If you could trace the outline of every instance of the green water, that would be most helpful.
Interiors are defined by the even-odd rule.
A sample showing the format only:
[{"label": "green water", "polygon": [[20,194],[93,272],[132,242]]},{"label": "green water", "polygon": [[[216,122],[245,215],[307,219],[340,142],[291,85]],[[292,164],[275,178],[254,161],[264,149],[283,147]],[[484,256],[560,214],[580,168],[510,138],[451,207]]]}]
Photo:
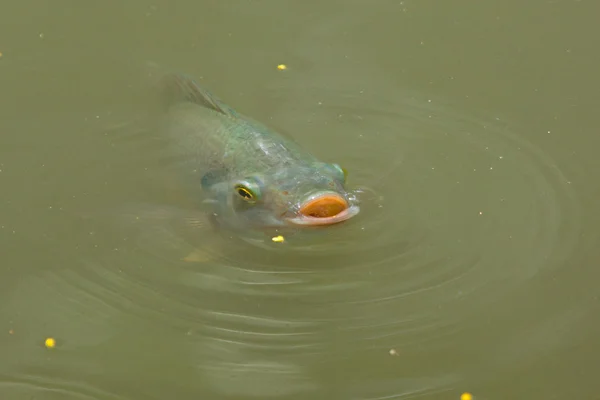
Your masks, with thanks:
[{"label": "green water", "polygon": [[[600,57],[596,43],[600,6],[590,1],[312,1],[44,2],[36,0],[7,4],[0,16],[0,253],[0,394],[2,399],[178,399],[457,399],[466,391],[478,399],[595,399],[600,387],[595,375],[600,365],[597,225],[600,221],[597,117]],[[148,116],[148,96],[141,70],[147,60],[188,73],[237,110],[290,135],[323,160],[341,163],[349,172],[349,186],[361,191],[361,214],[346,223],[277,244],[266,238],[243,240],[226,232],[214,232],[197,213],[198,200],[173,175],[175,161],[164,156],[164,141]],[[56,338],[56,348],[44,348],[46,337]]]}]

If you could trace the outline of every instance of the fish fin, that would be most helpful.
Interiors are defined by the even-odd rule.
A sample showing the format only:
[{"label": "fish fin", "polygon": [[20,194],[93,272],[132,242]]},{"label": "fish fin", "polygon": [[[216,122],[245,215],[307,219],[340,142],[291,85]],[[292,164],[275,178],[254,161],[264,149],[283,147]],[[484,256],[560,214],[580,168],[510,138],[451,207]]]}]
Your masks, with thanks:
[{"label": "fish fin", "polygon": [[205,228],[207,227],[207,223],[205,222],[204,218],[192,217],[187,217],[183,219],[183,220],[188,227],[195,229],[200,229]]},{"label": "fish fin", "polygon": [[184,74],[166,71],[157,64],[147,61],[146,66],[147,74],[154,82],[158,87],[164,102],[168,105],[171,105],[180,102],[190,102],[215,111],[230,117],[238,117],[237,112],[210,92],[199,85],[196,80]]},{"label": "fish fin", "polygon": [[205,252],[200,249],[193,249],[188,255],[183,258],[182,257],[182,261],[193,263],[205,263],[211,261],[211,257]]}]

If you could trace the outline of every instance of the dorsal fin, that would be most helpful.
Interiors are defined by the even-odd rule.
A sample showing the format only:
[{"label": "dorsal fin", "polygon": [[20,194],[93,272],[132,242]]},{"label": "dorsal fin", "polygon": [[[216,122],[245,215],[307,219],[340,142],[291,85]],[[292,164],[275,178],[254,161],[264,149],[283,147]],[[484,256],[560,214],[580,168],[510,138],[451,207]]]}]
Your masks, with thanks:
[{"label": "dorsal fin", "polygon": [[170,105],[180,102],[191,102],[231,117],[236,117],[238,113],[207,90],[203,88],[192,78],[184,74],[176,73],[165,71],[157,65],[152,63],[148,63],[148,67],[150,71],[149,75],[153,76],[160,90],[163,101]]},{"label": "dorsal fin", "polygon": [[174,73],[166,74],[162,79],[162,86],[163,94],[172,104],[178,102],[185,101],[194,103],[232,117],[237,114],[233,109],[224,103],[210,92],[198,85],[196,81],[186,75]]}]

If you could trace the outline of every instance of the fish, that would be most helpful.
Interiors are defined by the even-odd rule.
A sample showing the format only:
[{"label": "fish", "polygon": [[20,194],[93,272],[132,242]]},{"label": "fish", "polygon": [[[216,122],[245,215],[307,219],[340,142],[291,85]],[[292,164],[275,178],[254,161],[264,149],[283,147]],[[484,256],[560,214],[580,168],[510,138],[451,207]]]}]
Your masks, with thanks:
[{"label": "fish", "polygon": [[160,129],[167,134],[169,146],[178,162],[195,187],[199,188],[203,197],[202,205],[206,208],[215,224],[234,229],[275,229],[284,228],[325,227],[345,222],[360,213],[357,195],[346,187],[348,172],[337,163],[322,161],[299,145],[296,141],[235,110],[199,84],[196,80],[187,75],[154,67],[151,73],[157,86],[164,118]]}]

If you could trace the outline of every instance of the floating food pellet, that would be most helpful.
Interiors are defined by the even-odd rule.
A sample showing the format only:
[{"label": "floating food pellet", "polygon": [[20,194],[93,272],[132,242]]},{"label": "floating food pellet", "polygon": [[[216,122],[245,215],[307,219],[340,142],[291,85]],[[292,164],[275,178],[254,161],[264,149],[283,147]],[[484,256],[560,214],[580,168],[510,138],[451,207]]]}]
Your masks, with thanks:
[{"label": "floating food pellet", "polygon": [[288,67],[284,64],[279,64],[277,67],[277,69],[282,70],[286,70],[287,68]]},{"label": "floating food pellet", "polygon": [[467,392],[466,392],[461,395],[460,400],[472,400],[473,398],[472,394]]},{"label": "floating food pellet", "polygon": [[283,236],[279,235],[274,237],[273,236],[272,241],[277,243],[281,243],[285,241],[285,238]]},{"label": "floating food pellet", "polygon": [[48,348],[54,348],[56,344],[56,342],[54,338],[47,338],[45,341],[45,346]]}]

